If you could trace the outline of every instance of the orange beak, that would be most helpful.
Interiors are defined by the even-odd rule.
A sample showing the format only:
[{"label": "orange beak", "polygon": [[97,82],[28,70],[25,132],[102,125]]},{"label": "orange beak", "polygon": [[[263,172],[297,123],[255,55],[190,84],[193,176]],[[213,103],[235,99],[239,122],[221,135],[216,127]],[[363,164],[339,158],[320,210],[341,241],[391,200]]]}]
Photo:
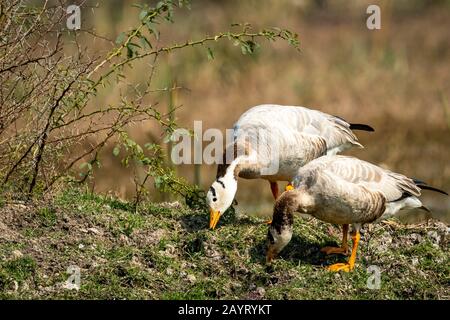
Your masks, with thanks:
[{"label": "orange beak", "polygon": [[212,209],[210,209],[210,223],[209,225],[210,229],[214,230],[220,218],[220,213],[219,211],[215,211]]}]

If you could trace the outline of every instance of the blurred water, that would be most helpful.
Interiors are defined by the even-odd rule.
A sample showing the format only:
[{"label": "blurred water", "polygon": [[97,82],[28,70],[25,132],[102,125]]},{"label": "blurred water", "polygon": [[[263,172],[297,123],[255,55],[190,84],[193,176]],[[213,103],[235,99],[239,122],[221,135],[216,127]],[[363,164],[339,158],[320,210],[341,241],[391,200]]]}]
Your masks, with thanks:
[{"label": "blurred water", "polygon": [[[424,222],[431,218],[435,219],[450,225],[450,197],[445,197],[448,198],[440,201],[424,198],[423,203],[431,210],[431,214],[423,210],[418,210],[398,215],[397,217],[402,223],[409,224],[416,224]],[[247,202],[248,203],[240,202],[235,208],[239,215],[247,215],[259,217],[265,219],[269,219],[272,217],[274,202],[267,201],[257,202],[259,203]]]}]

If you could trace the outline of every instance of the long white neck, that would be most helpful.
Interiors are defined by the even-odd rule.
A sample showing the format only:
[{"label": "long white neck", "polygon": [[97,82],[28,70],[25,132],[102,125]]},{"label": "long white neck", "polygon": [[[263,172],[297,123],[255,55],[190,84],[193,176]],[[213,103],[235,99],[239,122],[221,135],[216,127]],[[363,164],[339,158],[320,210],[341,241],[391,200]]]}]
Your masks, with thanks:
[{"label": "long white neck", "polygon": [[219,180],[223,182],[223,183],[226,187],[225,192],[226,190],[227,197],[226,201],[229,207],[229,205],[231,205],[237,191],[237,182],[238,172],[236,168],[239,162],[239,158],[235,158],[227,168],[224,176],[218,179]]},{"label": "long white neck", "polygon": [[221,180],[226,184],[224,185],[231,186],[236,185],[236,190],[237,188],[237,179],[238,173],[236,170],[237,164],[238,166],[239,159],[234,159],[231,164],[227,167],[225,174],[220,180]]},{"label": "long white neck", "polygon": [[237,158],[233,160],[227,168],[223,179],[227,181],[232,180],[230,179],[236,180],[239,173],[236,170],[237,165],[239,164],[240,158]]}]

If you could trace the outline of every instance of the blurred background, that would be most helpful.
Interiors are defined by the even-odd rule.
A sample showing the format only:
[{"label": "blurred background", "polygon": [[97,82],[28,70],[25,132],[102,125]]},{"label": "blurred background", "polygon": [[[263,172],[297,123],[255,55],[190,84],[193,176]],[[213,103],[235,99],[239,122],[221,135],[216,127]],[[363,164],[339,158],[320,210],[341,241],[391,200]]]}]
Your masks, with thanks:
[{"label": "blurred background", "polygon": [[[375,133],[356,132],[365,149],[345,152],[421,180],[450,192],[450,1],[405,0],[391,1],[295,0],[197,1],[193,0],[190,10],[178,10],[175,14],[175,24],[161,26],[161,44],[182,42],[229,30],[231,23],[251,23],[255,29],[274,26],[286,28],[298,33],[301,44],[301,52],[296,51],[286,43],[262,43],[262,48],[254,55],[242,55],[240,48],[227,41],[209,45],[214,52],[214,60],[208,59],[206,45],[161,56],[153,81],[154,89],[178,86],[180,90],[160,92],[154,95],[162,110],[175,106],[175,121],[182,127],[192,129],[194,120],[203,120],[203,129],[216,128],[223,130],[230,128],[242,113],[254,105],[268,103],[305,106],[343,117],[350,122],[367,123],[376,129]],[[139,9],[131,7],[136,2],[154,4],[153,1],[82,1],[82,27],[90,28],[114,41],[119,33],[139,23]],[[97,192],[111,192],[124,199],[132,197],[134,192],[133,178],[113,155],[113,145],[102,155],[103,167],[95,173],[92,183]],[[241,179],[237,195],[237,211],[270,216],[273,203],[268,182],[261,180],[249,181]],[[215,178],[216,166],[204,166],[185,165],[175,167],[178,174],[206,189]],[[424,202],[436,212],[435,217],[450,223],[450,198],[425,191]],[[163,140],[163,134],[149,124],[130,128],[131,135],[140,143]],[[366,26],[366,9],[372,3],[381,7],[381,30],[368,30]],[[133,68],[125,70],[126,78],[133,82],[145,81],[150,72],[149,61],[143,61]],[[87,47],[94,52],[104,52],[110,50],[114,44],[98,39]],[[94,104],[109,104],[119,97],[119,92],[102,92]],[[168,201],[171,197],[152,191],[151,198],[156,201]]]}]

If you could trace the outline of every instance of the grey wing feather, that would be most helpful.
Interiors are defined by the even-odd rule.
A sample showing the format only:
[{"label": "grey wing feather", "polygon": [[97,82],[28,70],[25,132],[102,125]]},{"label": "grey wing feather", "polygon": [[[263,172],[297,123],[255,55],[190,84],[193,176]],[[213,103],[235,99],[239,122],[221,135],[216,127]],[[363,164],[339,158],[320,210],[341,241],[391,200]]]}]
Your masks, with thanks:
[{"label": "grey wing feather", "polygon": [[384,194],[388,202],[398,200],[406,193],[413,196],[420,196],[420,188],[415,184],[413,180],[401,174],[395,173],[359,159],[345,156],[331,156],[317,159],[316,166],[323,166],[324,171],[346,181],[354,184],[361,185],[372,191],[378,191]]},{"label": "grey wing feather", "polygon": [[245,112],[236,123],[234,127],[235,133],[235,138],[237,137],[239,130],[245,132],[259,127],[266,128],[274,128],[285,129],[280,132],[280,137],[287,137],[290,130],[302,133],[321,136],[326,141],[328,154],[334,154],[352,146],[362,147],[350,128],[350,124],[342,119],[319,111],[297,106],[261,105],[252,108]]}]

